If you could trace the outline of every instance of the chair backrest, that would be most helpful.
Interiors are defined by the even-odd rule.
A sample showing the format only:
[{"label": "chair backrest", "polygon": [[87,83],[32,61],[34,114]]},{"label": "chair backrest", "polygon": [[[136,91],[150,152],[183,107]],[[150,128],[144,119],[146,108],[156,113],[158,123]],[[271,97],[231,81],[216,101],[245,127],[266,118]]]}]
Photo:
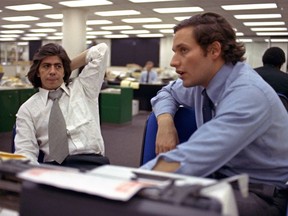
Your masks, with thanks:
[{"label": "chair backrest", "polygon": [[[11,152],[14,153],[15,151],[15,144],[14,140],[16,135],[16,125],[14,125],[12,131],[12,137],[11,148]],[[38,161],[40,163],[42,163],[44,160],[44,155],[43,151],[39,150]]]},{"label": "chair backrest", "polygon": [[287,111],[288,111],[288,99],[285,95],[281,93],[277,93],[279,97]]},{"label": "chair backrest", "polygon": [[[194,109],[183,107],[179,107],[179,108],[174,117],[174,121],[176,129],[177,129],[179,140],[180,143],[187,141],[197,128]],[[150,160],[156,157],[155,148],[155,144],[157,131],[158,129],[157,120],[155,115],[154,112],[151,112],[147,119],[144,132],[141,157],[140,165],[144,164]]]}]

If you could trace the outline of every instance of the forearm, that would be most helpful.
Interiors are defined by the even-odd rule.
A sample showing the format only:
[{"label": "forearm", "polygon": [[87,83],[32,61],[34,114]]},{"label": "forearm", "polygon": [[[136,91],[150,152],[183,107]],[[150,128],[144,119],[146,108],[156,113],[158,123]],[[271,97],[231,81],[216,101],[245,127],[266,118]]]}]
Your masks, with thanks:
[{"label": "forearm", "polygon": [[162,159],[159,159],[155,166],[154,165],[153,170],[167,172],[174,172],[180,167],[180,163],[178,162],[168,162]]},{"label": "forearm", "polygon": [[88,52],[88,50],[86,50],[84,51],[74,58],[72,59],[71,64],[70,63],[71,69],[72,71],[76,69],[81,67],[82,66],[86,64],[86,56]]}]

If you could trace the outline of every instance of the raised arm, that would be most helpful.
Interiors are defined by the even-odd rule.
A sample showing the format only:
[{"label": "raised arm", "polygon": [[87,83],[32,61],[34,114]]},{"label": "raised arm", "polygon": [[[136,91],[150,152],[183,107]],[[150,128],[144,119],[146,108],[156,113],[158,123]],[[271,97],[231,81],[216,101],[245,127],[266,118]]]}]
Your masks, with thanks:
[{"label": "raised arm", "polygon": [[72,70],[72,71],[81,67],[82,65],[83,67],[86,63],[86,56],[88,52],[89,49],[88,49],[84,51],[74,58],[72,60],[70,65]]}]

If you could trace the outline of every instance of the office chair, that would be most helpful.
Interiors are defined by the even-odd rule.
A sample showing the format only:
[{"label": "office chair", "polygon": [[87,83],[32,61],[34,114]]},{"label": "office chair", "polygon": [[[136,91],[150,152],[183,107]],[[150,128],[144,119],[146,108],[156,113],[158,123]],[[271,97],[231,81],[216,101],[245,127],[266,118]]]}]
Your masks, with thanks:
[{"label": "office chair", "polygon": [[281,93],[277,93],[279,97],[287,111],[288,111],[288,99],[285,95]]},{"label": "office chair", "polygon": [[[197,128],[194,109],[183,107],[179,107],[174,117],[174,121],[178,134],[180,143],[187,141]],[[155,157],[156,156],[155,149],[155,144],[156,136],[158,128],[156,116],[155,116],[154,112],[151,112],[146,121],[146,122],[143,139],[141,158],[140,165],[144,164]]]},{"label": "office chair", "polygon": [[[15,144],[14,140],[16,135],[16,125],[14,125],[12,131],[12,137],[11,148],[11,152],[14,153],[15,151]],[[43,151],[39,150],[38,161],[40,163],[42,163],[44,160],[44,155]]]}]

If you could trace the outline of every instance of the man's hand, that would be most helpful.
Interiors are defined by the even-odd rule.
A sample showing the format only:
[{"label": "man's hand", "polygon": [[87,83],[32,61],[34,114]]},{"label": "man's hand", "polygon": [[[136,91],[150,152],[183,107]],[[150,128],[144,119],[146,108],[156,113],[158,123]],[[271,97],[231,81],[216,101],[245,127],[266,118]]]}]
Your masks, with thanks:
[{"label": "man's hand", "polygon": [[157,154],[169,151],[177,147],[175,146],[179,143],[178,134],[174,124],[174,120],[172,116],[170,114],[164,113],[166,114],[162,114],[157,117],[158,127],[158,129],[156,139],[156,150],[155,148],[156,154]]}]

